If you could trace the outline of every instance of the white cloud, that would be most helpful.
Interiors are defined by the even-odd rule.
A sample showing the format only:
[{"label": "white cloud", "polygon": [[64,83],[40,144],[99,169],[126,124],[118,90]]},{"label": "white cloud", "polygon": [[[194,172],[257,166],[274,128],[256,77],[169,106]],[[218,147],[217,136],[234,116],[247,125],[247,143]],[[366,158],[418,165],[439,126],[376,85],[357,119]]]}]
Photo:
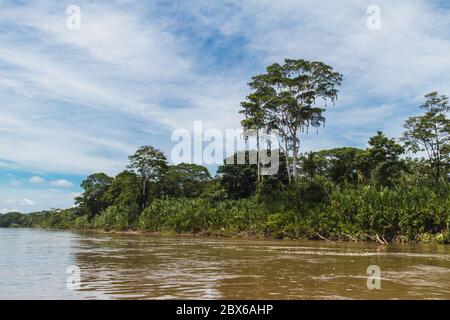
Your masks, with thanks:
[{"label": "white cloud", "polygon": [[[378,32],[366,29],[367,8],[373,1],[350,1],[344,0],[319,2],[291,0],[281,1],[250,0],[246,1],[230,1],[226,9],[218,2],[202,3],[195,5],[186,5],[185,10],[196,12],[206,29],[219,30],[224,34],[244,36],[247,42],[247,49],[255,53],[264,64],[282,61],[285,57],[321,60],[332,65],[338,71],[344,74],[344,81],[336,107],[331,107],[326,113],[328,127],[320,129],[320,136],[310,135],[302,137],[307,148],[319,149],[326,147],[339,145],[350,143],[344,138],[353,132],[364,130],[373,134],[378,130],[384,130],[389,135],[397,135],[402,131],[401,124],[409,116],[418,112],[424,94],[432,90],[438,90],[448,95],[450,64],[450,11],[446,8],[438,8],[436,2],[422,1],[377,1],[382,10],[382,28]],[[354,144],[365,144],[363,139],[350,142]]]},{"label": "white cloud", "polygon": [[[19,189],[5,188],[0,190],[0,202],[7,211],[33,212],[43,210],[47,210],[50,208],[68,208],[74,205],[73,191],[62,188],[63,189],[31,189],[21,188]],[[11,199],[15,199],[15,203],[7,204]],[[23,199],[27,199],[33,202],[33,205],[28,205],[31,204]]]},{"label": "white cloud", "polygon": [[34,204],[35,203],[31,200],[26,198],[22,200],[21,199],[20,205],[23,206],[33,206]]},{"label": "white cloud", "polygon": [[39,176],[34,176],[28,179],[29,182],[35,184],[41,184],[45,182],[45,179]]},{"label": "white cloud", "polygon": [[50,185],[56,187],[58,187],[69,188],[73,186],[73,183],[67,180],[63,179],[57,179],[59,180],[54,180],[50,182]]},{"label": "white cloud", "polygon": [[[114,174],[123,169],[131,152],[144,142],[159,146],[169,140],[171,129],[180,127],[191,128],[193,120],[205,120],[206,127],[231,128],[239,126],[239,102],[249,93],[246,84],[252,74],[263,72],[263,67],[286,57],[324,60],[346,76],[337,106],[327,111],[327,127],[320,130],[320,136],[309,135],[303,145],[315,148],[342,144],[352,131],[384,129],[393,135],[401,117],[415,112],[422,95],[434,88],[448,94],[450,65],[449,10],[436,9],[433,3],[422,0],[377,1],[382,10],[382,30],[372,32],[366,28],[367,8],[373,2],[339,0],[326,2],[289,0],[281,1],[255,0],[242,1],[232,0],[226,3],[212,1],[185,1],[174,5],[174,15],[162,14],[157,6],[129,0],[125,9],[121,2],[79,1],[82,12],[82,28],[78,31],[65,29],[65,7],[50,1],[39,1],[20,6],[5,6],[0,13],[0,20],[9,26],[0,32],[0,60],[6,67],[0,76],[0,92],[2,96],[0,148],[0,166],[33,169],[50,172],[88,174],[99,170]],[[228,54],[229,48],[215,52],[211,47],[201,48],[218,33],[226,41],[236,36],[244,40],[236,49],[246,57],[245,61],[223,69],[220,62],[208,64],[208,60]],[[164,104],[165,99],[180,100],[184,108],[176,111]],[[180,17],[190,21],[186,25],[180,25]],[[190,32],[177,32],[188,26]]]},{"label": "white cloud", "polygon": [[[186,51],[190,46],[187,38],[173,36],[165,20],[158,16],[142,16],[140,4],[131,1],[128,10],[105,3],[81,2],[83,21],[81,31],[70,31],[65,28],[65,17],[49,1],[25,6],[5,8],[0,14],[1,19],[28,30],[26,36],[41,44],[36,46],[26,41],[17,41],[21,34],[10,29],[0,40],[0,59],[13,68],[15,73],[2,73],[0,79],[10,98],[4,109],[0,110],[0,125],[5,132],[0,138],[0,152],[4,158],[22,168],[56,172],[88,174],[100,170],[113,174],[124,168],[128,155],[144,143],[161,144],[161,140],[149,142],[151,131],[165,132],[162,140],[169,141],[171,129],[182,127],[190,128],[194,120],[208,119],[208,126],[222,128],[239,126],[238,102],[246,93],[246,80],[238,73],[218,74],[195,70],[193,63],[202,63],[193,52]],[[166,99],[177,99],[189,107],[181,112],[175,112],[160,102]],[[49,110],[48,99],[71,105]],[[83,109],[76,114],[65,115],[68,109],[77,107]],[[140,131],[130,136],[130,126]],[[16,139],[23,135],[26,139]]]}]

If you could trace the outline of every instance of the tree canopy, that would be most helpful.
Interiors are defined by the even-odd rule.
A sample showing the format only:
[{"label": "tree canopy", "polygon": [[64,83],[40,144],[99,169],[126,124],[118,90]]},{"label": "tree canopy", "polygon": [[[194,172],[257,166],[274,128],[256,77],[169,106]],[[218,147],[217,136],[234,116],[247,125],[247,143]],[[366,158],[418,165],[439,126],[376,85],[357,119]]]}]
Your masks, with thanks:
[{"label": "tree canopy", "polygon": [[404,125],[405,131],[403,135],[403,140],[408,150],[414,153],[425,152],[436,181],[442,177],[446,177],[449,171],[450,153],[450,120],[447,115],[450,111],[450,107],[447,96],[441,95],[437,92],[432,92],[425,95],[426,102],[421,107],[425,112],[423,115],[410,117],[406,120]]},{"label": "tree canopy", "polygon": [[254,76],[249,84],[253,92],[247,97],[247,101],[241,104],[245,118],[242,123],[245,129],[252,127],[268,132],[276,130],[281,139],[280,146],[288,156],[291,156],[292,165],[287,166],[289,179],[293,178],[295,181],[298,177],[298,159],[300,143],[299,136],[300,132],[307,132],[311,126],[317,128],[325,123],[324,112],[328,102],[334,103],[337,99],[338,89],[342,81],[342,75],[334,71],[332,67],[322,62],[316,61],[285,59],[284,64],[275,63],[266,68],[266,73]]},{"label": "tree canopy", "polygon": [[167,158],[161,151],[151,146],[147,145],[139,148],[133,155],[129,156],[130,163],[128,168],[135,171],[140,179],[141,183],[141,206],[143,210],[147,203],[149,191],[149,188],[158,189],[157,184],[161,182],[167,171]]}]

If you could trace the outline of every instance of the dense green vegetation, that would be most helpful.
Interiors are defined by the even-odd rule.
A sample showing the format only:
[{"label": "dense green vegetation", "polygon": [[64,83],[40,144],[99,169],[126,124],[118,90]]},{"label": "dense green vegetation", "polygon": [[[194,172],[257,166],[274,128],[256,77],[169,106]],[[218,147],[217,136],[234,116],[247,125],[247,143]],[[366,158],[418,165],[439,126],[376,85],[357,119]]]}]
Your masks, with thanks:
[{"label": "dense green vegetation", "polygon": [[[253,91],[241,105],[245,118],[242,122],[243,128],[256,130],[258,152],[260,147],[259,139],[276,129],[280,134],[280,166],[277,175],[263,176],[260,164],[233,164],[220,166],[213,178],[205,167],[193,164],[170,165],[162,152],[151,146],[143,146],[129,157],[130,163],[126,170],[113,177],[100,173],[91,174],[82,183],[83,194],[76,198],[76,206],[72,209],[27,214],[10,213],[0,216],[0,227],[78,228],[82,229],[125,230],[222,235],[259,236],[278,238],[315,239],[320,238],[353,240],[450,242],[450,127],[448,98],[435,92],[426,95],[422,114],[405,120],[403,136],[399,139],[389,138],[380,131],[370,138],[366,149],[344,147],[300,154],[300,136],[311,126],[318,129],[325,121],[324,114],[327,100],[335,103],[342,76],[323,63],[300,60],[286,60],[284,65],[275,64],[267,68],[267,73],[253,77],[249,85]],[[325,104],[320,107],[319,100]]]}]

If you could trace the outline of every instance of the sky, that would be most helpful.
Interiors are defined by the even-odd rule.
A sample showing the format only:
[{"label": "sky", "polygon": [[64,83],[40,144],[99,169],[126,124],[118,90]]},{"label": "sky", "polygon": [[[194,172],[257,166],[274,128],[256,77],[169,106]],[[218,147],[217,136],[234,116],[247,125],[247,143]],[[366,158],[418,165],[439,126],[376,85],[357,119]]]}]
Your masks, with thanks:
[{"label": "sky", "polygon": [[[45,209],[71,207],[73,198],[81,192],[80,183],[88,174],[102,171],[114,176],[126,167],[129,156],[141,145],[150,144],[169,154],[175,142],[171,141],[171,132],[181,128],[192,130],[194,121],[203,121],[204,127],[222,130],[240,128],[239,104],[249,92],[247,84],[251,76],[264,72],[265,67],[288,58],[324,61],[345,76],[337,103],[326,110],[326,126],[301,137],[302,152],[342,146],[365,147],[370,136],[381,130],[391,137],[400,137],[405,118],[418,114],[424,95],[432,90],[450,95],[450,6],[448,1],[398,0],[374,1],[252,0],[206,1],[198,0],[166,1],[102,0],[38,1],[0,0],[0,213],[12,211],[30,212]],[[80,29],[67,27],[72,12],[66,13],[71,4],[80,7]],[[368,28],[367,23],[373,13],[366,10],[373,4],[380,9],[380,29]]]}]

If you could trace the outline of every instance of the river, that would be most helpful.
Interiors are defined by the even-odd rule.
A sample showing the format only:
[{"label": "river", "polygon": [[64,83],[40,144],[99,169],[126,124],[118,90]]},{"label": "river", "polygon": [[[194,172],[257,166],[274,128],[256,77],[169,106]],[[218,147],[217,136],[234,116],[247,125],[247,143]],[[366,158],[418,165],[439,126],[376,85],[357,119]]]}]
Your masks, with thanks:
[{"label": "river", "polygon": [[450,299],[450,246],[410,244],[382,246],[370,243],[345,242],[334,244],[321,241],[291,241],[224,239],[185,237],[152,237],[147,235],[22,229],[0,229],[0,299]]}]

